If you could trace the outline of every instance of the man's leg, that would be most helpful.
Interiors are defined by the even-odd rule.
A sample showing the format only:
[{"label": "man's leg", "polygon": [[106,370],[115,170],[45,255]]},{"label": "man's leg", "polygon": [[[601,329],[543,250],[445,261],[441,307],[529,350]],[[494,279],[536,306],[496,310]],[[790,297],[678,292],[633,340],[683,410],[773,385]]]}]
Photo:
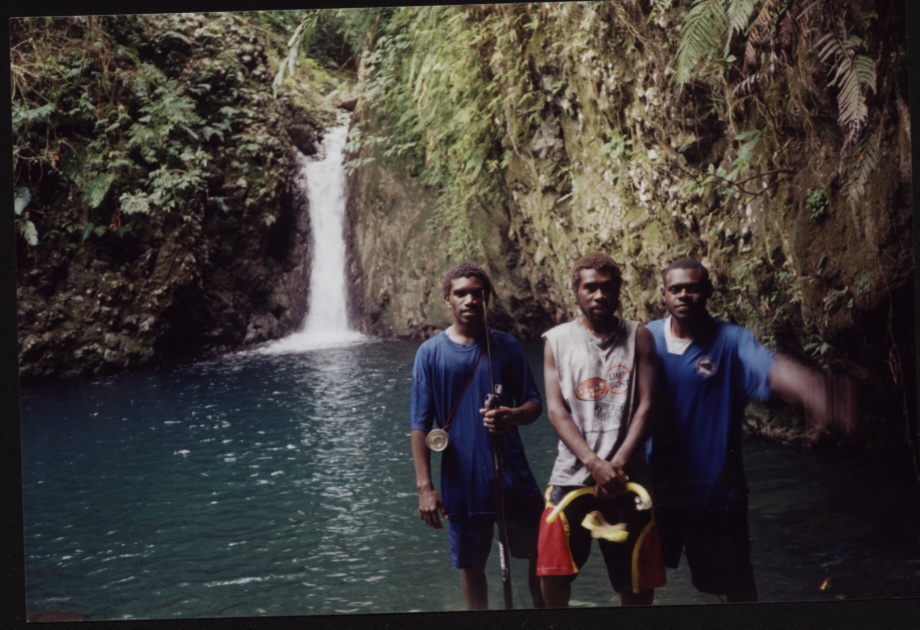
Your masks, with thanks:
[{"label": "man's leg", "polygon": [[485,564],[474,567],[460,568],[461,578],[461,586],[468,610],[488,610],[488,593],[487,580],[485,574]]},{"label": "man's leg", "polygon": [[541,589],[540,579],[537,575],[537,568],[538,546],[540,525],[544,511],[544,499],[538,495],[524,497],[510,492],[506,497],[506,526],[508,546],[508,550],[512,558],[521,559],[529,559],[527,580],[533,608],[537,609],[545,607]]},{"label": "man's leg", "polygon": [[550,608],[563,608],[568,607],[571,591],[571,583],[572,581],[570,576],[541,576],[540,583],[545,607]]},{"label": "man's leg", "polygon": [[740,590],[727,593],[726,596],[727,602],[731,603],[754,602],[758,602],[758,595],[755,583],[751,583]]},{"label": "man's leg", "polygon": [[529,589],[532,599],[534,609],[541,609],[546,607],[542,591],[541,579],[537,576],[536,572],[537,558],[533,557],[529,560],[528,579]]},{"label": "man's leg", "polygon": [[726,598],[728,603],[757,602],[758,596],[751,558],[751,548],[746,505],[744,510],[740,510],[728,517],[728,530],[724,535],[723,548],[734,556],[734,563],[725,571],[728,576],[729,582],[725,590]]},{"label": "man's leg", "polygon": [[485,568],[492,542],[493,520],[489,518],[453,518],[448,521],[448,528],[452,562],[452,566],[460,570],[462,591],[468,610],[488,610],[488,591]]},{"label": "man's leg", "polygon": [[553,488],[543,515],[540,520],[537,563],[540,576],[540,585],[545,607],[550,608],[563,608],[568,606],[571,594],[572,583],[589,556],[592,540],[589,531],[579,525],[569,529],[566,523],[576,523],[580,524],[591,505],[592,495],[584,495],[571,502],[557,518],[550,524],[546,520],[556,504],[571,488]]},{"label": "man's leg", "polygon": [[599,539],[598,544],[603,554],[611,587],[619,594],[621,606],[649,606],[653,604],[655,588],[665,585],[666,579],[661,541],[658,528],[651,511],[637,509],[630,495],[622,495],[612,502],[605,503],[601,514],[609,523],[618,522],[625,525],[629,535],[625,541],[615,542]]},{"label": "man's leg", "polygon": [[726,596],[727,602],[757,602],[758,597],[751,559],[751,550],[746,505],[744,508],[726,512],[713,512],[703,513],[693,521],[691,533],[688,537],[685,547],[688,564],[691,570],[691,579],[695,587],[702,592]]},{"label": "man's leg", "polygon": [[620,593],[620,601],[622,606],[648,606],[652,605],[654,597],[654,588],[640,593]]}]

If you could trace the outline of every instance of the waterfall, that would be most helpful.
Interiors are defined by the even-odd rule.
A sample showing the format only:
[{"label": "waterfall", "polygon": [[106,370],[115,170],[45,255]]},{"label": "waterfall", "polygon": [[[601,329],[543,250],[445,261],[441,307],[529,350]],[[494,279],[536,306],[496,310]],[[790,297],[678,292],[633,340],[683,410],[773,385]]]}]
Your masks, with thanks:
[{"label": "waterfall", "polygon": [[299,154],[300,168],[296,184],[307,192],[313,239],[313,258],[311,267],[309,301],[306,317],[299,331],[264,348],[263,352],[275,354],[357,343],[368,340],[367,336],[350,329],[348,324],[345,269],[346,261],[343,228],[346,201],[344,161],[344,151],[348,130],[348,115],[340,115],[337,126],[327,130],[319,153],[310,159]]}]

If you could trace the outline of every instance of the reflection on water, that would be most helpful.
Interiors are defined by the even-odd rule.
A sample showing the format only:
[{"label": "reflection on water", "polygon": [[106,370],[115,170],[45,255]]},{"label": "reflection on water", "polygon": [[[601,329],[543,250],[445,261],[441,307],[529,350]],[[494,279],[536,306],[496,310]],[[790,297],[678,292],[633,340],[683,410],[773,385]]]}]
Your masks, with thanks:
[{"label": "reflection on water", "polygon": [[[445,532],[427,528],[419,520],[408,434],[408,393],[415,342],[374,341],[362,344],[283,354],[242,353],[211,361],[93,380],[71,380],[22,388],[26,575],[29,610],[66,609],[98,619],[284,615],[462,610],[459,577],[450,565]],[[909,479],[876,462],[862,462],[749,440],[744,446],[751,487],[751,522],[756,576],[763,601],[822,600],[914,596],[920,591],[916,506]],[[521,431],[537,480],[548,479],[557,440],[545,418]],[[596,551],[573,588],[573,605],[616,605]],[[656,593],[656,605],[717,602],[716,598],[695,592],[683,567],[668,574],[669,584]],[[487,567],[492,605],[502,602],[496,552]],[[524,563],[512,561],[516,603],[530,602],[523,583]],[[540,347],[528,345],[528,355],[541,381]]]}]

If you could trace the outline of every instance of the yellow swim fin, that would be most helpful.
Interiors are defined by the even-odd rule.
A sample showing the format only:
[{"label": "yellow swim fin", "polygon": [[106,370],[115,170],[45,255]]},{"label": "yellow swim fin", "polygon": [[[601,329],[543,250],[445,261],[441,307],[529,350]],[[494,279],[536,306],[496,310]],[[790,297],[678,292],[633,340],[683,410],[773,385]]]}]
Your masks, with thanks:
[{"label": "yellow swim fin", "polygon": [[[552,523],[570,502],[581,495],[594,493],[594,489],[591,485],[573,490],[566,494],[556,507],[552,511],[546,519],[546,523]],[[636,495],[635,501],[637,510],[646,510],[651,509],[652,505],[651,497],[645,488],[637,483],[629,481],[626,485],[626,489]]]},{"label": "yellow swim fin", "polygon": [[613,542],[624,542],[628,536],[625,523],[609,524],[600,512],[596,510],[587,514],[582,521],[581,525],[590,531],[593,539],[601,538]]}]

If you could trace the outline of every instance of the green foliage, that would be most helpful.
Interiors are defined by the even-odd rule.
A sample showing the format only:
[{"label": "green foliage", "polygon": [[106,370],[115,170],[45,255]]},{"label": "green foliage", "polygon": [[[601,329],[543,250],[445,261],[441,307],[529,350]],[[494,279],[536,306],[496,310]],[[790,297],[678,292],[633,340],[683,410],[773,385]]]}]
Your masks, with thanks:
[{"label": "green foliage", "polygon": [[85,225],[82,235],[81,241],[84,242],[88,240],[92,236],[99,238],[103,236],[107,230],[107,226],[103,225],[96,225],[90,222]]},{"label": "green foliage", "polygon": [[850,310],[854,304],[853,300],[849,297],[849,289],[845,287],[846,288],[835,290],[831,290],[825,297],[823,301],[823,307],[825,311],[834,311],[843,307]]},{"label": "green foliage", "polygon": [[134,193],[123,193],[119,198],[121,212],[126,215],[139,214],[151,214],[151,208],[150,200],[147,194],[143,192],[136,192]]},{"label": "green foliage", "polygon": [[715,191],[721,195],[723,202],[728,203],[735,201],[745,202],[764,194],[764,188],[749,188],[748,181],[760,179],[757,174],[752,175],[751,172],[762,163],[762,156],[764,149],[763,133],[758,128],[739,133],[733,144],[738,147],[733,153],[729,153],[732,159],[723,165],[708,164],[705,170],[686,180],[685,185],[688,194],[706,196]]},{"label": "green foliage", "polygon": [[845,187],[849,200],[855,201],[864,195],[866,184],[878,165],[878,157],[881,151],[881,143],[883,128],[879,126],[867,136],[857,141],[849,153],[849,159],[844,169],[847,174],[845,182]]},{"label": "green foliage", "polygon": [[86,183],[83,193],[84,200],[90,209],[95,209],[100,206],[114,179],[114,175],[110,173],[93,173],[91,178]]},{"label": "green foliage", "polygon": [[37,230],[33,222],[29,218],[28,213],[26,209],[31,200],[31,191],[26,187],[17,187],[14,192],[14,210],[16,225],[20,234],[30,246],[35,246],[38,242],[38,237]]},{"label": "green foliage", "polygon": [[676,84],[684,84],[694,78],[712,82],[713,78],[713,65],[725,59],[728,55],[726,33],[729,23],[725,0],[696,0],[682,22],[682,31],[678,46],[674,75],[672,79]]},{"label": "green foliage", "polygon": [[335,70],[344,67],[351,67],[363,48],[367,31],[372,29],[377,17],[388,10],[382,9],[329,9],[325,10],[309,10],[305,12],[287,42],[287,54],[282,58],[272,84],[273,95],[277,98],[286,80],[294,79],[300,72],[299,80],[309,79],[312,89],[324,90],[325,86],[332,86],[332,94],[337,94],[346,87],[335,75]]},{"label": "green foliage", "polygon": [[869,292],[872,287],[872,278],[870,273],[866,271],[863,271],[858,278],[855,292],[856,296],[861,296]]},{"label": "green foliage", "polygon": [[292,76],[296,74],[296,70],[301,61],[301,48],[309,45],[318,20],[321,14],[319,11],[310,11],[302,20],[296,28],[288,42],[289,53],[282,61],[272,83],[273,94],[276,98],[285,77],[289,75]]},{"label": "green foliage", "polygon": [[12,110],[12,128],[14,134],[18,133],[24,126],[40,123],[47,122],[56,109],[53,104],[47,104],[32,108],[25,108],[18,102],[14,102]]},{"label": "green foliage", "polygon": [[826,265],[828,258],[826,254],[821,256],[816,266],[815,273],[816,276],[822,276],[826,268]]},{"label": "green foliage", "polygon": [[[770,155],[775,166],[770,172],[784,177],[794,171],[785,167],[785,147],[780,129],[803,125],[802,114],[809,114],[818,102],[836,101],[838,125],[843,134],[838,167],[843,177],[842,191],[854,202],[861,197],[879,161],[881,121],[869,119],[869,97],[877,91],[877,67],[885,57],[865,38],[878,15],[863,11],[859,3],[834,0],[697,0],[680,13],[681,29],[672,82],[682,86],[690,83],[708,90],[715,113],[730,125],[742,111],[749,127],[758,125],[765,144],[759,155]],[[720,169],[700,174],[696,185],[702,190],[728,186],[738,192],[735,180]],[[786,102],[790,95],[780,81],[795,82],[797,89],[793,101]],[[736,57],[743,45],[743,59]],[[773,93],[767,88],[777,82]],[[813,122],[805,120],[806,129]]]},{"label": "green foliage", "polygon": [[824,338],[817,334],[812,334],[804,346],[804,350],[810,357],[818,362],[822,369],[829,370],[828,359],[832,347]]},{"label": "green foliage", "polygon": [[619,160],[631,151],[632,143],[632,139],[622,135],[614,131],[611,135],[610,139],[601,147],[600,154],[614,161]]},{"label": "green foliage", "polygon": [[251,19],[256,23],[266,30],[283,34],[288,35],[294,31],[303,19],[307,12],[302,10],[288,10],[284,11],[258,11],[251,14]]},{"label": "green foliage", "polygon": [[14,212],[16,216],[22,216],[31,199],[31,191],[26,187],[18,187],[14,192]]},{"label": "green foliage", "polygon": [[[789,304],[795,305],[802,303],[802,293],[796,282],[796,275],[792,270],[788,261],[785,261],[782,266],[774,272],[775,284],[785,294]],[[771,302],[776,302],[781,295],[777,293],[777,299],[773,299],[771,294]]]},{"label": "green foliage", "polygon": [[[246,173],[249,186],[232,201],[229,195],[212,204],[224,211],[251,203],[260,204],[276,195],[277,173],[262,173],[280,154],[278,138],[263,131],[260,114],[239,103],[252,102],[252,92],[262,86],[247,79],[251,70],[242,64],[261,50],[250,44],[252,29],[241,15],[166,14],[162,15],[19,19],[11,21],[13,95],[14,182],[32,191],[32,204],[44,209],[54,196],[65,196],[76,208],[70,213],[63,208],[42,212],[42,229],[62,235],[71,233],[61,229],[75,214],[84,218],[83,242],[103,235],[107,226],[117,237],[131,230],[121,219],[141,221],[175,213],[185,223],[208,207],[208,192],[216,174]],[[270,29],[285,30],[290,24],[287,18],[269,19],[253,14],[252,19]],[[18,220],[23,234],[32,245],[34,227],[25,215]],[[195,46],[200,58],[186,58],[184,52]]]},{"label": "green foliage", "polygon": [[806,199],[806,206],[812,219],[819,220],[827,214],[829,206],[829,202],[824,190],[820,189],[809,189]]},{"label": "green foliage", "polygon": [[840,124],[854,134],[865,125],[868,115],[868,107],[866,101],[866,94],[875,90],[876,75],[874,59],[859,52],[863,47],[863,40],[854,34],[848,33],[841,24],[836,29],[824,35],[816,44],[820,59],[825,62],[830,62],[832,77],[830,84],[838,88],[837,98]]},{"label": "green foliage", "polygon": [[502,155],[494,140],[498,136],[495,122],[500,112],[501,96],[482,54],[501,27],[495,14],[487,13],[480,7],[434,6],[430,7],[403,7],[390,10],[362,9],[345,12],[317,11],[308,16],[292,43],[285,72],[291,71],[300,46],[307,46],[309,36],[319,24],[337,20],[342,39],[361,52],[362,78],[358,86],[366,111],[373,112],[374,127],[359,124],[352,128],[347,148],[353,157],[347,166],[350,170],[384,158],[387,164],[417,174],[421,183],[438,191],[438,202],[431,215],[435,230],[444,234],[448,256],[471,256],[481,248],[474,226],[478,212],[492,212],[504,204],[504,193],[499,166]]}]

